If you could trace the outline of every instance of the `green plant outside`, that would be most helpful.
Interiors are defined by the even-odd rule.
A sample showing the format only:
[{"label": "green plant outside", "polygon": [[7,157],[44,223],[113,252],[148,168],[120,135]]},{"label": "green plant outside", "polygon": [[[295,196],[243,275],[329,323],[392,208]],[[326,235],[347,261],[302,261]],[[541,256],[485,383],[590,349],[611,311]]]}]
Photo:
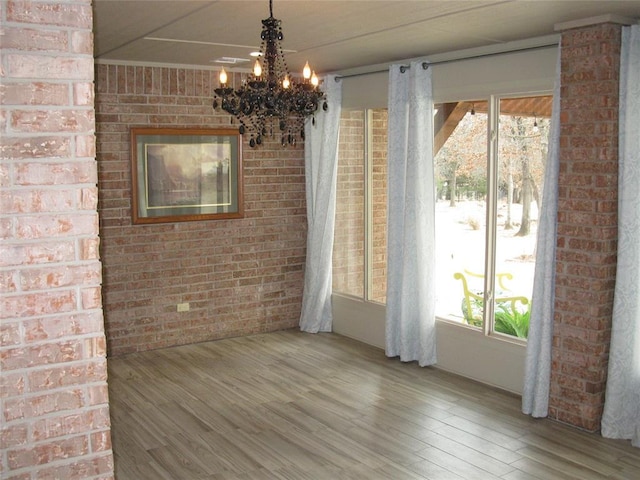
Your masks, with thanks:
[{"label": "green plant outside", "polygon": [[[530,304],[526,305],[526,309],[522,311],[512,307],[511,302],[497,302],[494,314],[494,327],[496,332],[526,339],[528,336],[530,317]],[[468,324],[477,327],[481,327],[483,315],[482,301],[477,299],[471,299],[471,313],[467,312],[466,304],[463,299],[462,306],[463,317]]]},{"label": "green plant outside", "polygon": [[530,308],[527,307],[525,311],[520,311],[506,304],[496,305],[494,325],[495,331],[506,334],[526,339],[528,335],[530,316]]}]

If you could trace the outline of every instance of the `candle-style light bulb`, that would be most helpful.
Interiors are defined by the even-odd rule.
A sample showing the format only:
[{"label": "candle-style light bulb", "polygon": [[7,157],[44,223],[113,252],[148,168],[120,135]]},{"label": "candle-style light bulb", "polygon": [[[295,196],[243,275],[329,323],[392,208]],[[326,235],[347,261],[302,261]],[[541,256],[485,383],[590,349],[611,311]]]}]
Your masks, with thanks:
[{"label": "candle-style light bulb", "polygon": [[226,85],[228,80],[228,79],[227,73],[224,68],[221,69],[219,76],[219,81],[221,85]]},{"label": "candle-style light bulb", "polygon": [[260,64],[259,60],[256,60],[253,71],[255,77],[260,77],[262,72],[262,68]]},{"label": "candle-style light bulb", "polygon": [[286,74],[283,80],[282,85],[284,89],[288,89],[290,86],[290,81],[287,74]]},{"label": "candle-style light bulb", "polygon": [[310,79],[311,75],[311,69],[307,60],[303,69],[303,75],[304,79]]},{"label": "candle-style light bulb", "polygon": [[317,87],[319,83],[318,77],[316,76],[315,72],[312,72],[311,80],[311,84],[315,87]]}]

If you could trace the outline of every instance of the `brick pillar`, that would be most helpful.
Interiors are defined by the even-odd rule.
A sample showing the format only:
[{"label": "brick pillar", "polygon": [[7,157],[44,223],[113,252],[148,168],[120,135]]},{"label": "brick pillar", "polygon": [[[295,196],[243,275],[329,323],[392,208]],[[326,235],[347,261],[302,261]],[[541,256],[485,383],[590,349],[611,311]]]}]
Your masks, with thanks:
[{"label": "brick pillar", "polygon": [[0,1],[2,51],[0,55],[0,133],[2,140],[0,151],[0,473],[2,479],[113,479],[104,326],[101,301],[101,265],[98,257],[97,168],[95,162],[92,17],[90,0],[44,1]]},{"label": "brick pillar", "polygon": [[605,23],[563,31],[561,45],[561,121],[556,292],[549,417],[592,431],[599,430],[605,392],[616,267],[617,237],[618,114],[618,102],[621,25]]}]

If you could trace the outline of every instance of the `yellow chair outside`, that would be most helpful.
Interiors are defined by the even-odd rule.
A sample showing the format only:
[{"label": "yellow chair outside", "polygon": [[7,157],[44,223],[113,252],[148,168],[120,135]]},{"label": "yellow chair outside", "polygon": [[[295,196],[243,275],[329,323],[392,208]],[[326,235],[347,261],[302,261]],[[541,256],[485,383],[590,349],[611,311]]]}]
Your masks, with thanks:
[{"label": "yellow chair outside", "polygon": [[[464,269],[464,273],[458,272],[454,273],[454,278],[462,281],[464,296],[462,306],[463,317],[469,325],[478,326],[482,326],[483,316],[483,311],[473,308],[474,305],[483,305],[484,300],[482,292],[476,293],[470,290],[468,285],[467,276],[484,279],[484,275],[471,272]],[[517,304],[519,301],[524,307],[529,304],[529,299],[523,296],[497,296],[495,299],[495,305],[509,305],[513,312],[518,311]],[[506,280],[512,280],[514,276],[510,273],[496,273],[497,283],[500,289],[499,295],[509,290],[505,283]]]}]

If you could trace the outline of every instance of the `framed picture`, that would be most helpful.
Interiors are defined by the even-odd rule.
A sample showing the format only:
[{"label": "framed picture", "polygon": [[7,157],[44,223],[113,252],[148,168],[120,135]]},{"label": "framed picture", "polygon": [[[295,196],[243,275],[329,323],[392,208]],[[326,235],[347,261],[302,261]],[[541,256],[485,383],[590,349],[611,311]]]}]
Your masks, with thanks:
[{"label": "framed picture", "polygon": [[142,128],[131,128],[132,191],[132,215],[134,224],[241,218],[243,214],[241,141],[238,130]]}]

